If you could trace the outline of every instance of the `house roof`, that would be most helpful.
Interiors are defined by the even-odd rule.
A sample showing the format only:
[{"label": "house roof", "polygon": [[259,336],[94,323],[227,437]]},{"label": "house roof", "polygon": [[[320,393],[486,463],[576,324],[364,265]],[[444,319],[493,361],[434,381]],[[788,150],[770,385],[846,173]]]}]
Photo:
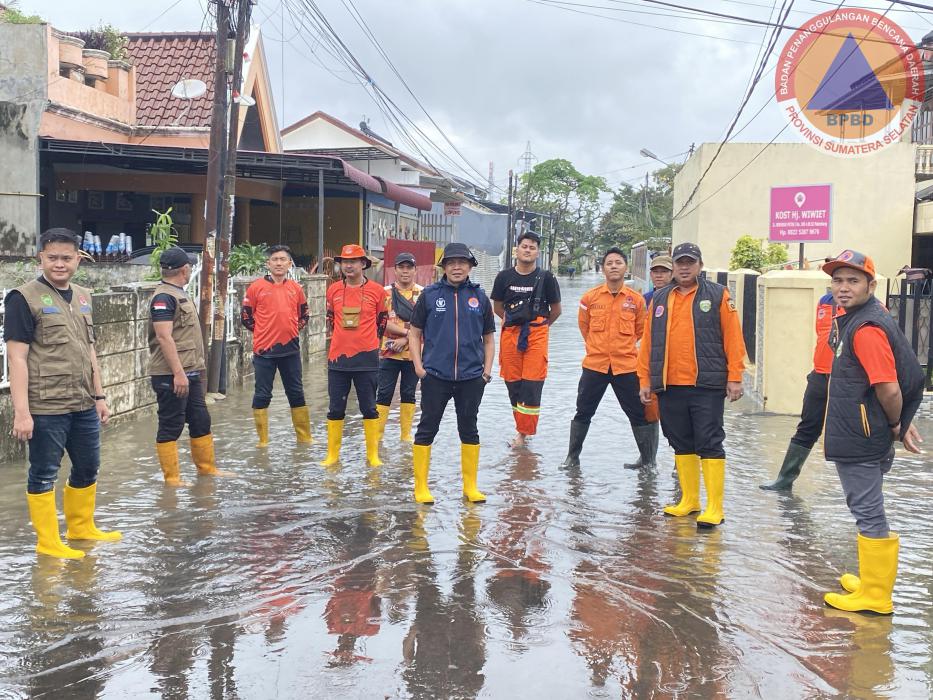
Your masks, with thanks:
[{"label": "house roof", "polygon": [[[213,80],[215,56],[215,39],[213,34],[197,32],[129,33],[127,51],[136,68],[137,123],[142,126],[210,127],[213,98]],[[182,79],[199,79],[207,85],[205,96],[192,100],[182,100],[171,95],[171,88]]]},{"label": "house roof", "polygon": [[[322,111],[318,111],[281,130],[282,137],[318,119],[323,120],[344,131],[375,148],[420,170],[427,173],[437,173],[436,169],[395,148],[379,138],[375,138]],[[309,152],[314,151],[321,152],[338,153],[344,149],[305,149]],[[349,157],[345,155],[341,157]]]}]

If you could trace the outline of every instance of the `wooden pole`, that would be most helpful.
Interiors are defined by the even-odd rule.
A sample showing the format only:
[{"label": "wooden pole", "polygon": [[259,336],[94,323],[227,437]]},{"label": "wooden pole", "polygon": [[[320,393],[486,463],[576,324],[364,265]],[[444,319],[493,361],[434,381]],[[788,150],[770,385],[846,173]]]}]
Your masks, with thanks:
[{"label": "wooden pole", "polygon": [[[221,378],[222,359],[226,349],[226,308],[229,272],[229,256],[232,237],[239,127],[239,102],[235,100],[230,103],[226,122],[227,138],[225,153],[223,185],[220,205],[220,218],[218,252],[216,257],[217,303],[213,315],[213,329],[208,374],[207,392],[217,393],[222,383]],[[232,69],[232,90],[239,91],[242,81],[242,65],[246,39],[249,29],[251,0],[238,0],[234,57]],[[227,37],[224,41],[224,54],[226,55]],[[225,104],[227,91],[225,84]]]}]

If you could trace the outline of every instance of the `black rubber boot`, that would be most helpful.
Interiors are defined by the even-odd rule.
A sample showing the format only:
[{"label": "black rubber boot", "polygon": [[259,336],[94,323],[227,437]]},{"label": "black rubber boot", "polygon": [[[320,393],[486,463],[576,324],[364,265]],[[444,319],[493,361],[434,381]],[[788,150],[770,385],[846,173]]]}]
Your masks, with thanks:
[{"label": "black rubber boot", "polygon": [[787,490],[791,489],[793,483],[799,475],[802,467],[812,450],[804,447],[803,447],[794,442],[790,442],[782,465],[777,479],[772,482],[766,484],[762,484],[758,487],[765,490]]},{"label": "black rubber boot", "polygon": [[580,463],[579,458],[582,448],[584,442],[589,429],[589,423],[572,420],[570,426],[570,433],[568,454],[561,466],[565,468],[579,467]]},{"label": "black rubber boot", "polygon": [[622,466],[627,469],[640,469],[643,467],[655,468],[659,437],[659,422],[654,422],[646,425],[632,428],[636,444],[639,450],[640,455],[637,461],[633,463],[627,463]]}]

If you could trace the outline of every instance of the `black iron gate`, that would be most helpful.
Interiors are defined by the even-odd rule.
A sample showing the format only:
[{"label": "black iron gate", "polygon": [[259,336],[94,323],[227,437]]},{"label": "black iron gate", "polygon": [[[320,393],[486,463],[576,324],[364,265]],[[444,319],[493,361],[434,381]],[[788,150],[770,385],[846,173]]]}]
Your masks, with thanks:
[{"label": "black iron gate", "polygon": [[933,279],[923,279],[917,281],[895,280],[892,284],[888,296],[888,308],[891,314],[895,318],[911,345],[912,349],[925,369],[927,390],[933,388],[933,343],[931,343],[931,317],[933,317]]}]

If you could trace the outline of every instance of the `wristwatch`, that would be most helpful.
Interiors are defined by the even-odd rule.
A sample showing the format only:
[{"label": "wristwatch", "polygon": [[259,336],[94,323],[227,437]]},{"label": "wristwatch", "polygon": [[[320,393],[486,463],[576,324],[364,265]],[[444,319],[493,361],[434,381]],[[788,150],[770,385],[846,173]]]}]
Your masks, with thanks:
[{"label": "wristwatch", "polygon": [[95,401],[104,400],[106,400],[106,396],[104,395],[96,395],[93,397]]},{"label": "wristwatch", "polygon": [[488,374],[484,372],[482,375],[482,377],[487,384],[491,382],[492,380],[492,375]]}]

